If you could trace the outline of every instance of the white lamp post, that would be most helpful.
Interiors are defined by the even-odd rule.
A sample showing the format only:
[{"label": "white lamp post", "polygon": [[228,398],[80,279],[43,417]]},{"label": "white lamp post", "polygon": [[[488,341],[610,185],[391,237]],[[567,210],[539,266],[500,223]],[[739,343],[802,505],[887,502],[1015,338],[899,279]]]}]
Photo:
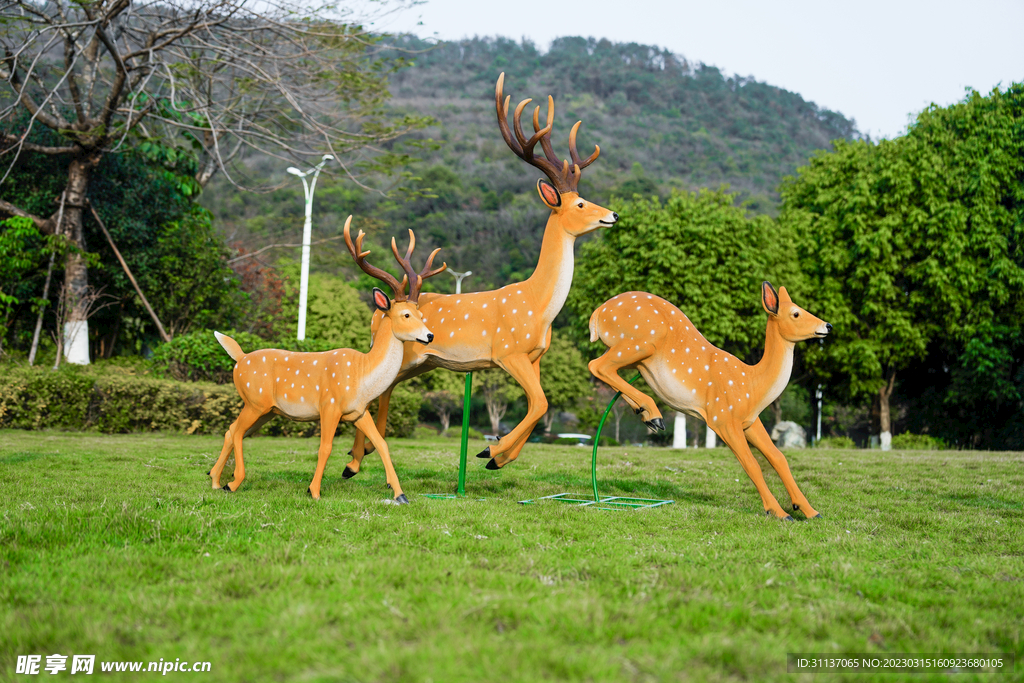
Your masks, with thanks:
[{"label": "white lamp post", "polygon": [[[325,164],[334,158],[332,155],[324,155],[321,162],[309,171],[303,172],[294,167],[288,167],[287,172],[297,176],[302,180],[305,194],[305,216],[302,245],[300,286],[297,339],[304,340],[305,336],[310,249],[311,235],[311,215],[313,194],[319,173]],[[312,180],[308,184],[306,178],[312,173]]]},{"label": "white lamp post", "polygon": [[464,278],[472,274],[472,271],[468,271],[461,273],[455,271],[449,268],[448,271],[450,273],[456,278],[456,289],[455,293],[457,294],[461,293],[461,284]]}]

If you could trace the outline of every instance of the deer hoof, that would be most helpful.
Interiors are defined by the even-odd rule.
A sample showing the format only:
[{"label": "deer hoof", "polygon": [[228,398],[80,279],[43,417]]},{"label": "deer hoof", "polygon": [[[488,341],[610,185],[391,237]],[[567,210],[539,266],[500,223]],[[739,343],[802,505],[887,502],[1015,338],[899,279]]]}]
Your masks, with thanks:
[{"label": "deer hoof", "polygon": [[491,470],[497,470],[501,468],[498,464],[497,466],[496,460],[492,458],[486,465],[486,469]]},{"label": "deer hoof", "polygon": [[643,412],[643,408],[641,407],[637,407],[639,408],[634,409],[634,414],[639,414]]},{"label": "deer hoof", "polygon": [[648,426],[656,430],[663,431],[666,429],[664,422],[662,418],[655,418],[650,421],[645,423]]},{"label": "deer hoof", "polygon": [[343,478],[346,479],[352,478],[358,474],[359,472],[352,470],[347,464],[342,474]]},{"label": "deer hoof", "polygon": [[476,455],[477,458],[489,458],[491,457],[490,452],[490,448],[489,446],[483,450]]},{"label": "deer hoof", "polygon": [[210,476],[212,471],[212,470],[206,473],[207,476]]},{"label": "deer hoof", "polygon": [[308,487],[307,490],[307,494],[312,498],[313,496],[311,488]]},{"label": "deer hoof", "polygon": [[793,522],[795,521],[793,517],[791,515],[787,515],[781,519],[783,520],[781,521],[786,521]]},{"label": "deer hoof", "polygon": [[230,493],[230,492],[234,492],[231,489],[229,484],[225,484],[222,488],[221,486],[222,490],[223,490]]},{"label": "deer hoof", "polygon": [[385,481],[385,485],[387,489],[392,489],[393,491],[393,488],[390,483],[386,482]]},{"label": "deer hoof", "polygon": [[810,519],[822,519],[823,517],[823,516],[820,512],[813,517]]},{"label": "deer hoof", "polygon": [[410,503],[405,494],[403,493],[394,499],[396,504],[401,505],[406,505]]}]

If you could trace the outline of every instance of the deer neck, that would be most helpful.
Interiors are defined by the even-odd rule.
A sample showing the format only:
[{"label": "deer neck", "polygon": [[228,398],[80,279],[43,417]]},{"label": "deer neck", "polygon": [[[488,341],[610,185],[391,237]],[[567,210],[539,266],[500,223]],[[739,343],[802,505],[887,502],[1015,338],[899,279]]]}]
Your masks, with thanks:
[{"label": "deer neck", "polygon": [[790,380],[793,364],[794,343],[784,339],[779,332],[777,320],[769,318],[766,330],[766,337],[764,353],[762,359],[752,370],[752,389],[760,396],[754,416],[758,414],[781,395]]},{"label": "deer neck", "polygon": [[537,306],[542,312],[542,319],[549,325],[559,313],[567,298],[572,281],[574,266],[574,249],[575,237],[562,227],[560,217],[553,212],[547,222],[537,266],[534,272],[527,281],[537,301]]},{"label": "deer neck", "polygon": [[[369,351],[366,355],[366,369],[363,383],[376,390],[376,385],[384,383],[386,389],[396,377],[400,369],[404,351],[404,344],[394,336],[391,319],[384,315],[374,337]],[[375,396],[384,392],[382,388]]]}]

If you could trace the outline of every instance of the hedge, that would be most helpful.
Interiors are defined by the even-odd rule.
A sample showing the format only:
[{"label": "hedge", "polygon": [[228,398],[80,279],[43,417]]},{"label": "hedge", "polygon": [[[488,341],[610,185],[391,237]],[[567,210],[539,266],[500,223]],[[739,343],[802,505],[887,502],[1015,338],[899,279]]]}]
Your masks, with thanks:
[{"label": "hedge", "polygon": [[[55,372],[47,369],[0,366],[0,428],[81,430],[105,433],[124,433],[148,431],[169,431],[191,434],[223,434],[241,410],[242,402],[233,386],[169,380],[130,375],[99,375],[87,369],[67,367]],[[416,425],[421,399],[419,395],[401,385],[392,394],[388,422],[388,436],[405,437],[412,435]],[[281,418],[270,422],[261,430],[265,435],[310,436],[319,433],[319,424],[295,422]],[[353,427],[343,422],[337,433],[351,435]],[[370,407],[376,414],[376,400]]]}]

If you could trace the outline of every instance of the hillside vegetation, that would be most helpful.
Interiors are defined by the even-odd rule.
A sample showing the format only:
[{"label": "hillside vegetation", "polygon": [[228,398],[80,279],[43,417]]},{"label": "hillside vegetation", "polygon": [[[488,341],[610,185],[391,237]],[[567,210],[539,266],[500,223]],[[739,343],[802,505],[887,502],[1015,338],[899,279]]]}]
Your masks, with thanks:
[{"label": "hillside vegetation", "polygon": [[[495,122],[494,87],[499,72],[506,72],[505,91],[516,102],[529,97],[542,104],[549,93],[555,97],[556,121],[552,138],[557,154],[568,157],[568,133],[575,120],[583,120],[578,146],[584,155],[600,144],[602,157],[585,172],[580,192],[593,201],[608,202],[613,195],[668,194],[669,189],[727,185],[756,213],[775,213],[779,184],[816,150],[830,148],[831,140],[859,138],[853,122],[786,91],[749,78],[728,77],[719,70],[652,46],[562,37],[544,54],[531,44],[500,38],[478,38],[433,46],[411,37],[396,43],[396,50],[412,51],[413,65],[392,75],[390,106],[400,111],[431,116],[437,123],[397,145],[418,157],[397,189],[387,196],[326,177],[317,189],[313,218],[319,238],[337,234],[346,214],[355,213],[356,223],[380,243],[412,227],[423,249],[444,246],[443,258],[456,270],[474,270],[466,289],[484,289],[528,276],[535,265],[547,212],[536,198],[534,184],[541,174],[515,157],[502,141]],[[230,236],[249,247],[296,242],[301,229],[303,204],[300,185],[276,164],[253,160],[252,173],[280,180],[283,189],[264,195],[242,194],[222,180],[213,182],[202,199]],[[341,241],[318,248],[315,268],[330,272],[353,272]],[[452,282],[441,280],[433,285],[447,289]]]}]

